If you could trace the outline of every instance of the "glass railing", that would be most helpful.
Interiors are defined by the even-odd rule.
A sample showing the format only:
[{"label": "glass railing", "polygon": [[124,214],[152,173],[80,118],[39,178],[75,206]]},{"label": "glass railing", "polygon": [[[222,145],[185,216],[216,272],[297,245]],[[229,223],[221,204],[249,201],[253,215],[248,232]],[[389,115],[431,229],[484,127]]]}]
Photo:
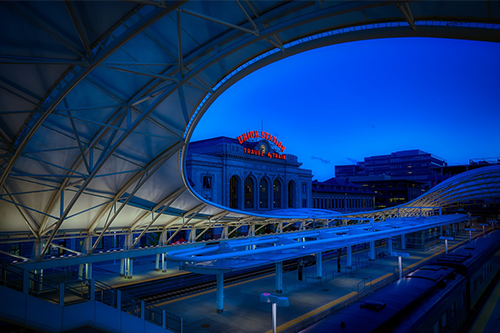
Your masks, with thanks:
[{"label": "glass railing", "polygon": [[2,285],[44,300],[53,303],[61,305],[70,305],[91,300],[93,299],[97,301],[130,314],[136,317],[141,318],[147,321],[175,332],[182,332],[183,328],[183,323],[182,318],[141,300],[119,291],[104,283],[90,279],[71,279],[70,275],[62,279],[54,280],[39,273],[29,272],[26,277],[24,270],[13,265],[4,262],[0,262],[0,285]]}]

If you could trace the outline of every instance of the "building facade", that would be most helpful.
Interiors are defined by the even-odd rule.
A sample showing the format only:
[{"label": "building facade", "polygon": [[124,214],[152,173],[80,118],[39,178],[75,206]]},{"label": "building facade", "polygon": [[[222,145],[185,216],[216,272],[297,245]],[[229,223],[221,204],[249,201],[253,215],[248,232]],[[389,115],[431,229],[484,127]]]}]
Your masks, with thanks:
[{"label": "building facade", "polygon": [[358,162],[356,166],[350,165],[342,165],[335,168],[336,177],[341,177],[345,178],[357,176],[367,176],[386,175],[391,176],[393,180],[406,180],[426,183],[430,188],[435,178],[433,168],[446,166],[447,164],[445,160],[430,153],[419,150],[407,150],[403,151],[394,152],[388,155],[382,155],[367,157],[364,158],[364,162]]},{"label": "building facade", "polygon": [[341,178],[332,178],[323,182],[313,181],[312,183],[313,208],[324,209],[330,210],[342,213],[349,213],[373,210],[375,206],[375,193],[370,189],[347,181]]},{"label": "building facade", "polygon": [[186,173],[192,188],[201,196],[211,202],[231,208],[248,211],[259,212],[288,208],[312,208],[312,191],[311,187],[312,171],[300,168],[301,164],[296,156],[291,154],[284,154],[285,146],[275,137],[263,131],[251,131],[237,138],[219,137],[190,143],[186,163]]},{"label": "building facade", "polygon": [[404,179],[394,179],[390,176],[382,175],[380,176],[361,176],[348,178],[349,181],[362,187],[370,190],[374,192],[375,209],[381,209],[391,207],[402,204],[415,199],[426,192],[426,184],[422,182],[411,181]]}]

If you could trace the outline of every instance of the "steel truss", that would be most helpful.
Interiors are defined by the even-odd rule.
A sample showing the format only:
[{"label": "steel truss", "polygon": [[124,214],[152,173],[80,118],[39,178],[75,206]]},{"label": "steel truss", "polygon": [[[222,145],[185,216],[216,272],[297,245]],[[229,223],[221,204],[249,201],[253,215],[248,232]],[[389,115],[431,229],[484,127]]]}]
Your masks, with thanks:
[{"label": "steel truss", "polygon": [[[196,125],[212,102],[226,89],[239,79],[267,64],[309,49],[350,41],[382,37],[427,36],[499,41],[499,15],[477,8],[488,4],[449,2],[438,4],[370,2],[261,2],[236,0],[207,2],[171,1],[137,1],[101,3],[45,2],[42,8],[38,2],[1,2],[0,8],[11,17],[3,22],[23,30],[27,30],[46,47],[13,36],[8,42],[16,47],[2,48],[0,59],[0,97],[4,103],[0,113],[0,209],[6,213],[0,229],[0,242],[36,240],[47,244],[37,257],[41,260],[54,240],[75,237],[95,237],[87,253],[94,252],[101,238],[113,234],[138,235],[132,249],[146,233],[161,232],[165,247],[182,230],[190,230],[190,242],[200,242],[211,228],[223,228],[223,238],[231,238],[246,227],[249,237],[268,229],[275,233],[285,233],[298,223],[303,230],[342,224],[342,219],[336,216],[314,217],[310,216],[282,217],[250,214],[211,204],[192,191],[184,175],[185,148]],[[421,198],[402,206],[381,211],[349,214],[344,218],[372,219],[376,222],[400,216],[432,215],[436,207],[453,207],[469,202],[499,203],[499,188],[497,168],[484,168],[438,186]],[[34,76],[29,84],[8,71],[6,64]],[[103,5],[113,6],[118,14],[110,18],[104,15]],[[56,24],[52,16],[65,18],[64,23]]]}]

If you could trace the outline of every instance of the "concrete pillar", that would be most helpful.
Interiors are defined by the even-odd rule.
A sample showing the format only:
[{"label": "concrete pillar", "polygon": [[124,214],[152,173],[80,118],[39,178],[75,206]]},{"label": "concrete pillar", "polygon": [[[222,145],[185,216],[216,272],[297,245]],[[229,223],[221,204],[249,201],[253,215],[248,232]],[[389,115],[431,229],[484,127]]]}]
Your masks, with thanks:
[{"label": "concrete pillar", "polygon": [[129,264],[129,277],[127,278],[132,278],[133,274],[133,260],[130,258],[128,258]]},{"label": "concrete pillar", "polygon": [[38,260],[37,259],[40,255],[42,253],[43,247],[43,240],[35,240],[34,243],[32,251],[32,256],[31,254],[32,259]]},{"label": "concrete pillar", "polygon": [[162,253],[161,256],[161,266],[162,272],[166,272],[167,271],[166,268],[165,253]]},{"label": "concrete pillar", "polygon": [[131,233],[125,235],[124,246],[124,248],[125,250],[130,249],[133,243],[133,234]]},{"label": "concrete pillar", "polygon": [[223,273],[217,273],[217,283],[216,300],[217,308],[216,312],[218,313],[222,313],[223,311],[223,297],[224,299],[223,290]]},{"label": "concrete pillar", "polygon": [[92,279],[92,263],[86,263],[85,266],[85,278],[88,279]]},{"label": "concrete pillar", "polygon": [[405,234],[402,234],[401,237],[401,247],[402,249],[406,249]]},{"label": "concrete pillar", "polygon": [[275,276],[276,278],[275,283],[276,289],[276,293],[281,294],[283,289],[283,264],[282,262],[278,262],[277,264],[276,262],[276,272]]},{"label": "concrete pillar", "polygon": [[120,261],[120,276],[124,276],[125,274],[125,259],[122,258]]},{"label": "concrete pillar", "polygon": [[318,252],[317,254],[316,252],[316,277],[322,277],[322,252]]},{"label": "concrete pillar", "polygon": [[155,270],[158,271],[160,270],[159,265],[160,258],[160,254],[156,254]]},{"label": "concrete pillar", "polygon": [[369,255],[369,260],[375,260],[375,241],[370,241],[369,244],[370,244]]},{"label": "concrete pillar", "polygon": [[388,250],[389,253],[393,252],[392,243],[392,237],[388,237],[390,238],[387,238],[387,242]]},{"label": "concrete pillar", "polygon": [[347,267],[352,267],[352,246],[350,245],[348,246],[347,247]]},{"label": "concrete pillar", "polygon": [[168,234],[167,230],[163,230],[160,235],[159,241],[159,245],[162,246],[164,246],[165,245],[168,238]]},{"label": "concrete pillar", "polygon": [[84,240],[83,244],[82,253],[86,254],[89,253],[92,247],[92,237],[93,236],[89,235]]},{"label": "concrete pillar", "polygon": [[83,271],[84,267],[83,266],[85,265],[81,264],[80,263],[78,270],[78,277],[79,279],[83,279]]}]

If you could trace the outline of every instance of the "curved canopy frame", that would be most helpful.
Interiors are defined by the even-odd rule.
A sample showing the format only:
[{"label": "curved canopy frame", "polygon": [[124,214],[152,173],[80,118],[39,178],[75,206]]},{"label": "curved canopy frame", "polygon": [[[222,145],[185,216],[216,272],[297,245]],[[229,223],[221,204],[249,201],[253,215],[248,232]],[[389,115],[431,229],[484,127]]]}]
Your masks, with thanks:
[{"label": "curved canopy frame", "polygon": [[[90,248],[91,253],[101,238],[109,232],[127,233],[214,227],[250,225],[273,223],[290,223],[303,217],[292,218],[250,214],[209,203],[192,191],[184,175],[184,159],[188,142],[197,123],[216,98],[239,79],[268,64],[306,50],[350,41],[392,37],[441,37],[500,42],[500,5],[495,2],[436,2],[270,1],[235,0],[231,1],[52,1],[0,2],[0,186],[0,238],[42,240],[49,244],[55,238],[71,235],[93,235],[99,237]],[[496,201],[498,197],[498,172],[492,169],[491,174],[478,174],[459,185],[445,184],[406,206],[451,206],[471,199]],[[380,218],[394,214],[396,209],[364,214]]]}]

